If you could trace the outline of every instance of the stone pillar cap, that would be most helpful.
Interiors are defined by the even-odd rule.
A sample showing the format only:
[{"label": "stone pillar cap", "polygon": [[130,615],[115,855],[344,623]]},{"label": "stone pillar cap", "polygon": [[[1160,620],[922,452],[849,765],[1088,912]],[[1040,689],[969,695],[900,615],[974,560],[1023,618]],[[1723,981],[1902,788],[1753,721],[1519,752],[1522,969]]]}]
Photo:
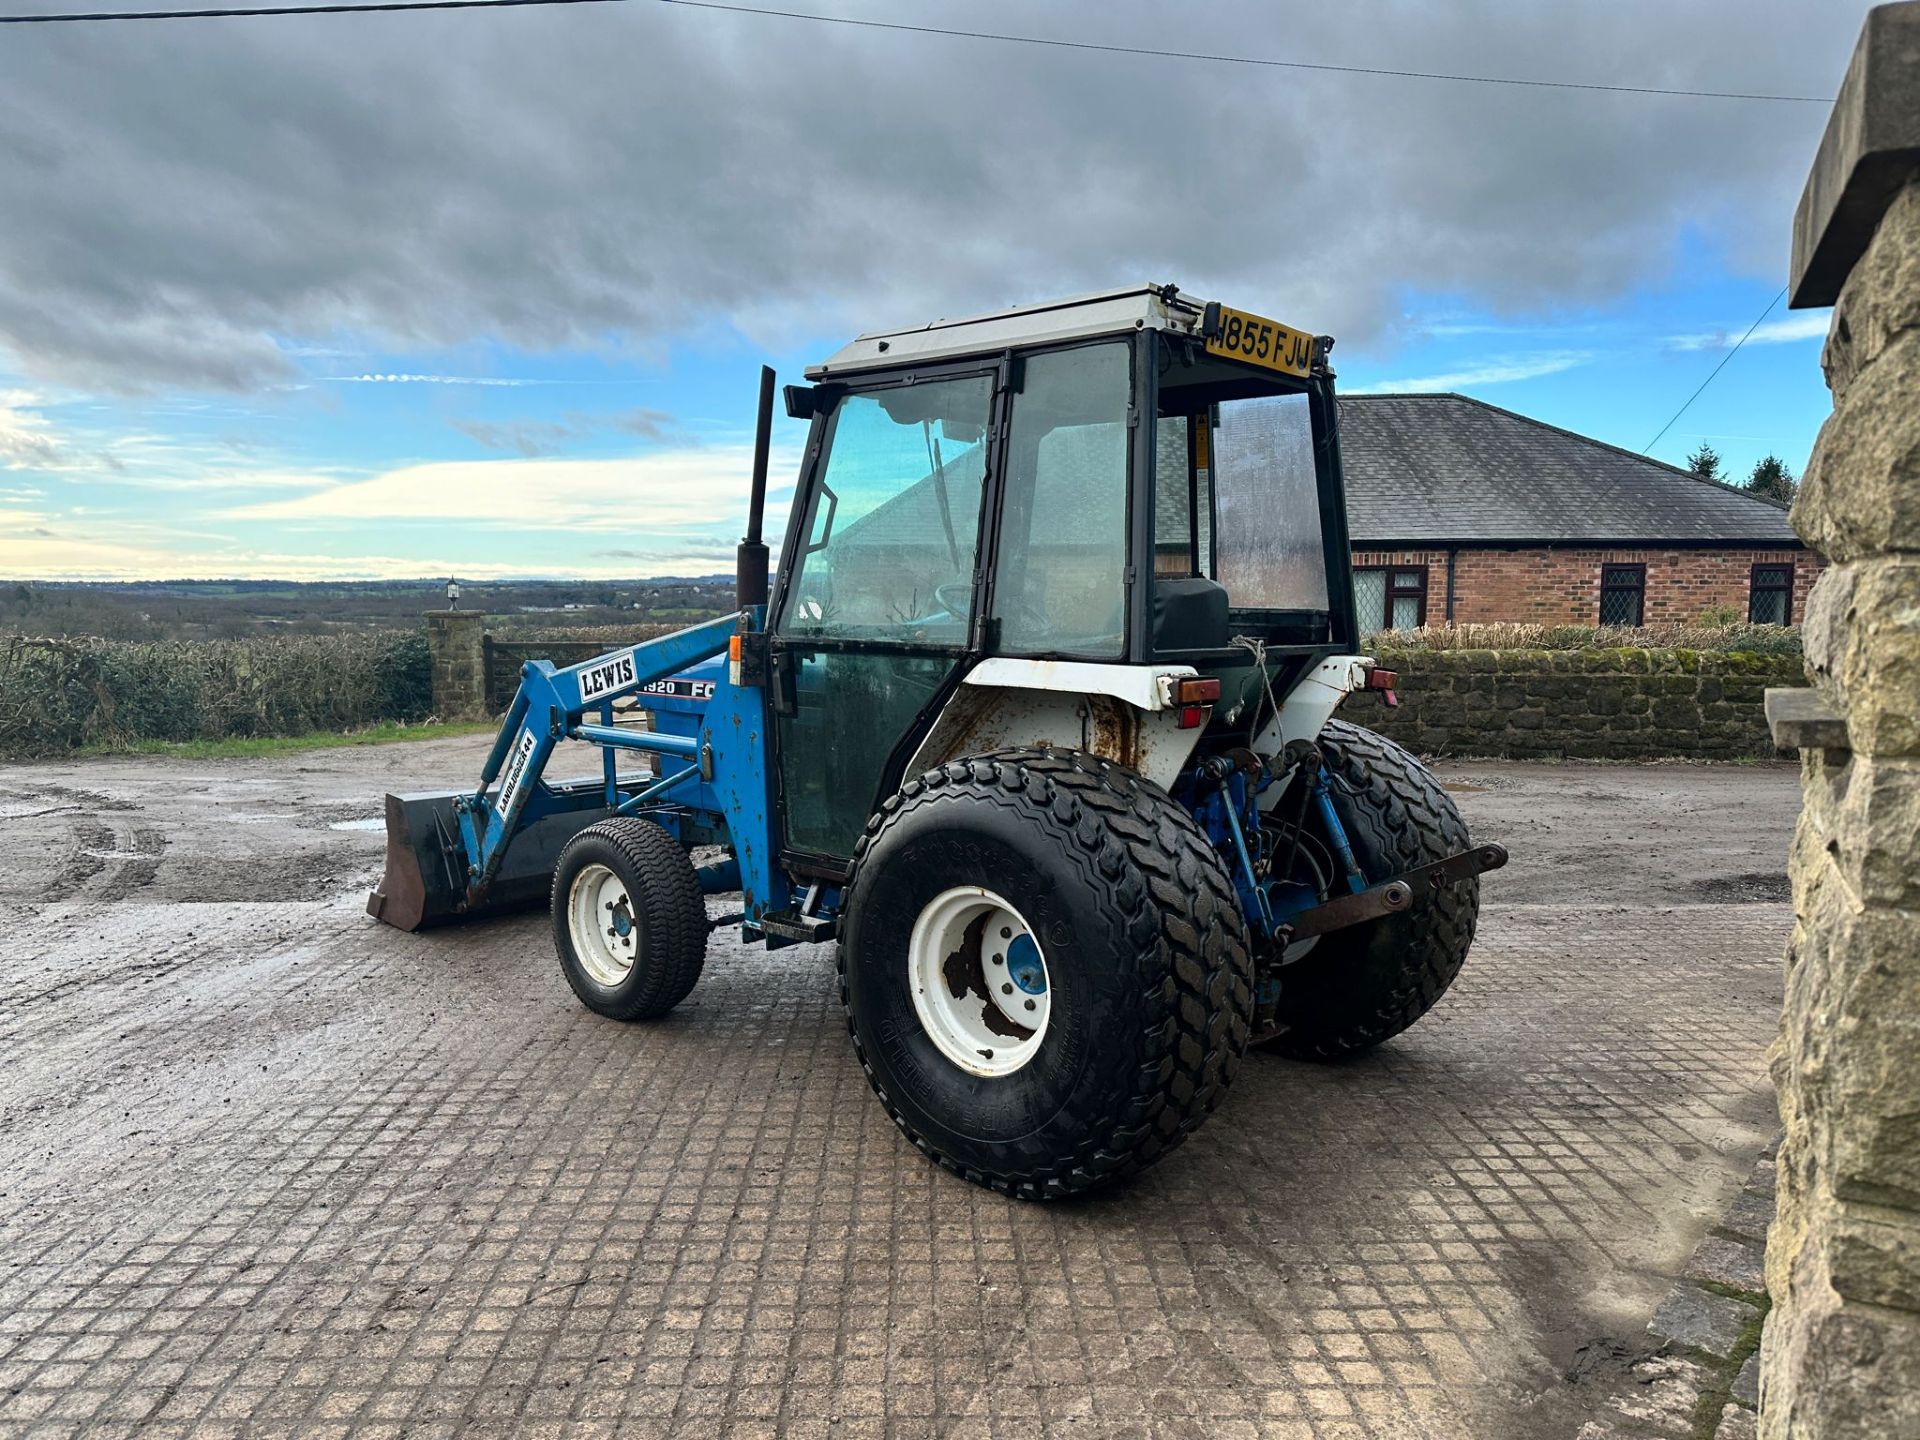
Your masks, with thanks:
[{"label": "stone pillar cap", "polygon": [[1906,0],[1870,10],[1837,98],[1795,216],[1790,273],[1790,308],[1812,308],[1834,304],[1851,270],[1864,251],[1891,200],[1908,181],[1920,175],[1920,0]]}]

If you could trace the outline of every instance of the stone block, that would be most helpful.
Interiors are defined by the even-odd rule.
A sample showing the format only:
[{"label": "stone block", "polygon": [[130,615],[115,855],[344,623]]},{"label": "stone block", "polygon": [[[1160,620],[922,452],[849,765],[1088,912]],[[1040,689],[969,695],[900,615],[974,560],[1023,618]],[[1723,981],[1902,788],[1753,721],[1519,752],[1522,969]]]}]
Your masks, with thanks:
[{"label": "stone block", "polygon": [[1660,1304],[1648,1326],[1651,1333],[1672,1343],[1699,1350],[1721,1358],[1728,1357],[1744,1330],[1760,1313],[1757,1307],[1744,1301],[1710,1292],[1689,1284],[1682,1284],[1674,1287]]},{"label": "stone block", "polygon": [[1685,1271],[1686,1278],[1710,1282],[1730,1288],[1756,1294],[1765,1293],[1764,1258],[1760,1246],[1709,1235],[1697,1246]]},{"label": "stone block", "polygon": [[1764,1192],[1749,1189],[1742,1192],[1722,1219],[1722,1226],[1756,1243],[1763,1243],[1775,1213],[1775,1198],[1770,1188]]},{"label": "stone block", "polygon": [[1822,357],[1829,384],[1836,392],[1846,389],[1862,369],[1876,361],[1895,337],[1920,326],[1920,185],[1909,184],[1889,205],[1882,230],[1869,245],[1841,293]]},{"label": "stone block", "polygon": [[[1828,585],[1824,574],[1808,606],[1807,647],[1809,670],[1823,694],[1846,712],[1850,744],[1863,754],[1920,756],[1920,557],[1886,556],[1839,567],[1843,573]],[[1914,492],[1906,503],[1920,521],[1920,480],[1917,476]]]},{"label": "stone block", "polygon": [[1789,1437],[1903,1437],[1920,1435],[1920,1316],[1842,1304],[1833,1290],[1821,1286],[1815,1272],[1797,1290],[1803,1298],[1796,1306],[1774,1312],[1762,1349],[1762,1434],[1773,1440]]},{"label": "stone block", "polygon": [[1920,166],[1920,111],[1911,98],[1920,91],[1920,5],[1886,4],[1869,11],[1833,107],[1793,220],[1790,272],[1791,304],[1799,308],[1832,304],[1884,225],[1892,203]]},{"label": "stone block", "polygon": [[1831,1285],[1844,1297],[1914,1314],[1920,1325],[1920,1216],[1910,1211],[1890,1211],[1871,1206],[1845,1207],[1830,1217],[1825,1236]]},{"label": "stone block", "polygon": [[1737,1402],[1750,1408],[1759,1406],[1760,1353],[1757,1349],[1745,1361],[1737,1373],[1731,1387],[1731,1396]]},{"label": "stone block", "polygon": [[1890,551],[1920,551],[1920,407],[1912,399],[1920,390],[1920,329],[1898,338],[1837,400],[1836,409],[1823,426],[1791,513],[1792,525],[1807,543],[1833,560],[1844,562]]},{"label": "stone block", "polygon": [[1757,1416],[1751,1411],[1733,1403],[1723,1407],[1717,1426],[1712,1432],[1712,1440],[1757,1440],[1758,1432]]},{"label": "stone block", "polygon": [[1821,828],[1822,843],[1847,884],[1865,905],[1920,907],[1920,758],[1881,760],[1856,756],[1851,765],[1811,789],[1806,803]]},{"label": "stone block", "polygon": [[1627,1419],[1666,1430],[1679,1427],[1682,1434],[1690,1427],[1693,1414],[1712,1377],[1706,1368],[1686,1358],[1672,1355],[1659,1355],[1634,1363],[1631,1373],[1639,1388],[1615,1398],[1612,1404],[1614,1410]]}]

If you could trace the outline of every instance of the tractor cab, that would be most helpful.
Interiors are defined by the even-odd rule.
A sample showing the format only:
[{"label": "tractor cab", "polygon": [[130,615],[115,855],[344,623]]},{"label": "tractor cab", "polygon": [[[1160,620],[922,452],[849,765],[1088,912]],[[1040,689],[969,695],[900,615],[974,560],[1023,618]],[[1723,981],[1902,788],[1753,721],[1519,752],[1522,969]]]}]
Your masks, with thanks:
[{"label": "tractor cab", "polygon": [[[1155,712],[1127,698],[1162,672],[1219,679],[1223,691],[1205,714],[1209,742],[1247,741],[1270,693],[1356,641],[1328,341],[1249,314],[1187,299],[1172,286],[1149,286],[859,338],[787,390],[788,411],[813,422],[772,599],[773,696],[789,850],[828,876],[849,858],[878,797],[893,791],[909,768],[974,745],[986,705],[968,706],[948,742],[928,751],[925,743],[956,690],[988,661],[987,684],[1040,675],[1036,665],[1066,666],[1096,693],[1073,696],[1084,716],[1053,716],[1056,743],[1083,745],[1137,766]],[[1017,708],[1048,707],[1030,693]]]}]

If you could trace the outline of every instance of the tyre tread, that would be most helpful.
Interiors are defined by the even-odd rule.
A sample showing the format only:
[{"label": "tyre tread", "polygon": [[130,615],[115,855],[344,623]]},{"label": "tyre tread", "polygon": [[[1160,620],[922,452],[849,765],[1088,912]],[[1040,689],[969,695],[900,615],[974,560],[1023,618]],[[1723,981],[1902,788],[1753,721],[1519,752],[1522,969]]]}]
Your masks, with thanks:
[{"label": "tyre tread", "polygon": [[1160,958],[1138,967],[1142,978],[1136,1012],[1147,1019],[1132,1036],[1114,1037],[1113,1076],[1102,1113],[1075,1117],[1082,1140],[1067,1153],[1050,1155],[1005,1145],[1005,1164],[990,1175],[938,1150],[893,1103],[861,1040],[849,996],[847,943],[836,949],[841,999],[862,1069],[896,1126],[932,1160],[958,1175],[1022,1199],[1051,1199],[1113,1183],[1146,1168],[1183,1141],[1219,1106],[1250,1040],[1253,972],[1244,919],[1220,859],[1190,816],[1164,790],[1130,771],[1080,750],[1040,748],[1004,750],[958,759],[910,780],[873,816],[858,844],[843,904],[847,914],[859,903],[863,870],[890,827],[908,812],[987,799],[1050,831],[1092,890],[1107,894],[1128,940]]},{"label": "tyre tread", "polygon": [[[1413,942],[1402,948],[1393,982],[1377,994],[1363,994],[1351,986],[1340,1002],[1315,1013],[1288,1014],[1285,1028],[1261,1047],[1293,1058],[1331,1060],[1370,1049],[1411,1026],[1441,998],[1463,966],[1478,923],[1478,878],[1456,883],[1419,900],[1405,918],[1413,927]],[[1471,847],[1469,829],[1431,771],[1403,747],[1372,730],[1341,720],[1328,720],[1319,739],[1331,783],[1352,799],[1342,822],[1361,830],[1369,848],[1398,873]],[[1284,1010],[1288,974],[1281,971]],[[1308,963],[1333,956],[1308,956]]]},{"label": "tyre tread", "polygon": [[642,929],[647,964],[638,984],[609,1004],[604,990],[585,990],[573,963],[562,967],[577,996],[595,1012],[628,1021],[659,1018],[677,1006],[695,987],[703,971],[709,927],[704,899],[692,862],[678,842],[659,825],[638,817],[614,817],[585,828],[566,843],[556,867],[550,900],[556,945],[565,960],[569,946],[567,897],[575,848],[590,840],[606,844],[629,870],[624,877]]}]

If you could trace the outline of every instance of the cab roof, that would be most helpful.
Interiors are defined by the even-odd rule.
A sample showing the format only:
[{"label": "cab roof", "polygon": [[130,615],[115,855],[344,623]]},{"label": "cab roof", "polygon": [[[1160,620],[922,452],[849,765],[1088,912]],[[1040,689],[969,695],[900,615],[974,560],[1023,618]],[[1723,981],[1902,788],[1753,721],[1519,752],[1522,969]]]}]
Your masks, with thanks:
[{"label": "cab roof", "polygon": [[858,372],[894,368],[908,362],[929,362],[1142,329],[1161,329],[1198,336],[1206,302],[1180,293],[1176,285],[1144,284],[955,319],[943,319],[917,326],[862,334],[820,364],[807,368],[806,377],[814,382]]}]

